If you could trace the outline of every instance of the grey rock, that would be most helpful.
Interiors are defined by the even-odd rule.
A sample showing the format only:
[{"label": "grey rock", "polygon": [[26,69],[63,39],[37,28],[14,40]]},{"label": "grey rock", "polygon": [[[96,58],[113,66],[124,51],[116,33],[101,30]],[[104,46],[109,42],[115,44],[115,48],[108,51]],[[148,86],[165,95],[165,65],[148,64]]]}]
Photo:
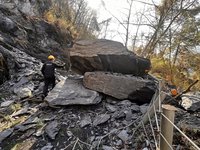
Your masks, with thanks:
[{"label": "grey rock", "polygon": [[35,128],[37,126],[35,124],[32,124],[24,126],[22,125],[18,125],[14,128],[21,132],[23,132],[30,129]]},{"label": "grey rock", "polygon": [[56,86],[48,95],[45,99],[50,105],[85,105],[98,104],[101,100],[101,96],[95,91],[90,90],[85,88],[82,84],[82,79],[66,79],[66,80],[59,82]]},{"label": "grey rock", "polygon": [[90,139],[91,144],[95,139],[95,136],[91,136]]},{"label": "grey rock", "polygon": [[0,133],[0,143],[9,136],[13,133],[14,129],[12,128],[10,128],[5,130],[1,132]]},{"label": "grey rock", "polygon": [[132,120],[134,120],[138,119],[138,116],[139,118],[141,114],[139,113],[133,113],[132,116]]},{"label": "grey rock", "polygon": [[[22,77],[21,77],[19,81],[12,87],[15,88],[13,89],[18,88],[25,84],[29,82],[28,78],[24,76]],[[17,90],[13,90],[15,91]]]},{"label": "grey rock", "polygon": [[53,121],[51,122],[46,126],[45,131],[47,134],[51,139],[55,139],[56,135],[57,135],[59,130],[58,126],[58,122],[57,121]]},{"label": "grey rock", "polygon": [[129,107],[132,105],[132,102],[129,100],[124,100],[120,102],[116,105],[120,106],[124,106]]},{"label": "grey rock", "polygon": [[89,116],[84,116],[80,123],[81,128],[85,127],[86,126],[91,124],[92,122],[91,117]]},{"label": "grey rock", "polygon": [[145,114],[146,113],[149,106],[146,104],[140,106],[140,111],[143,113],[141,114]]},{"label": "grey rock", "polygon": [[126,142],[129,138],[129,136],[126,130],[123,130],[117,135],[122,141]]},{"label": "grey rock", "polygon": [[125,113],[126,115],[126,119],[127,121],[131,121],[132,119],[132,117],[133,115],[131,110],[130,110]]},{"label": "grey rock", "polygon": [[95,40],[87,40],[77,41],[74,46],[70,49],[70,56],[72,65],[72,69],[79,72],[83,74],[86,72],[97,71],[106,71],[120,73],[126,74],[141,75],[145,74],[145,70],[149,70],[150,68],[150,61],[141,57],[137,56],[132,52],[128,51],[129,50],[125,47],[124,47],[122,43],[109,40],[102,39],[99,39]]},{"label": "grey rock", "polygon": [[93,141],[92,144],[92,148],[95,148],[93,149],[97,148],[97,147],[99,143],[99,141]]},{"label": "grey rock", "polygon": [[188,111],[193,112],[199,112],[200,110],[200,100],[199,102],[193,103],[191,107],[187,109]]},{"label": "grey rock", "polygon": [[10,18],[1,16],[0,19],[0,26],[2,30],[9,32],[13,32],[17,30],[17,26],[16,25]]},{"label": "grey rock", "polygon": [[115,74],[106,72],[86,72],[84,75],[83,82],[84,86],[92,90],[93,90],[104,93],[105,94],[121,100],[128,99],[129,99],[135,102],[142,103],[149,103],[154,93],[155,87],[154,88],[155,83],[152,81],[148,79],[144,79],[130,75]]},{"label": "grey rock", "polygon": [[122,140],[118,140],[116,143],[116,146],[122,146],[123,143]]},{"label": "grey rock", "polygon": [[51,143],[46,143],[48,144],[40,149],[42,150],[51,150],[53,147]]},{"label": "grey rock", "polygon": [[114,113],[117,109],[117,107],[113,105],[107,104],[106,102],[105,106],[108,111],[112,113],[113,111]]},{"label": "grey rock", "polygon": [[38,129],[35,134],[37,137],[42,136],[44,133],[44,127],[42,127]]},{"label": "grey rock", "polygon": [[119,100],[115,98],[107,96],[106,98],[106,102],[114,105],[118,103]]},{"label": "grey rock", "polygon": [[28,138],[35,133],[35,129],[32,129],[28,130],[19,138],[23,139],[27,139]]},{"label": "grey rock", "polygon": [[7,107],[14,103],[14,100],[9,100],[1,103],[1,107]]},{"label": "grey rock", "polygon": [[68,137],[72,137],[73,135],[74,134],[70,131],[67,131],[67,133]]},{"label": "grey rock", "polygon": [[28,88],[16,88],[18,89],[14,89],[14,91],[17,95],[18,97],[22,99],[23,98],[33,97],[32,96],[32,91]]},{"label": "grey rock", "polygon": [[37,117],[32,117],[28,118],[24,123],[23,121],[23,125],[31,124],[35,124],[39,122],[41,120]]},{"label": "grey rock", "polygon": [[124,110],[119,110],[121,111],[116,111],[113,115],[112,113],[112,117],[118,119],[122,118],[126,116],[124,112]]},{"label": "grey rock", "polygon": [[106,145],[103,145],[102,148],[104,150],[115,150],[111,147]]},{"label": "grey rock", "polygon": [[93,124],[95,126],[102,124],[106,122],[110,119],[110,115],[108,114],[102,114],[98,116],[94,119]]},{"label": "grey rock", "polygon": [[133,111],[131,112],[140,112],[140,106],[135,104],[134,104],[129,108]]},{"label": "grey rock", "polygon": [[29,113],[28,110],[28,106],[25,106],[25,107],[18,111],[12,114],[11,117],[13,117],[26,114]]}]

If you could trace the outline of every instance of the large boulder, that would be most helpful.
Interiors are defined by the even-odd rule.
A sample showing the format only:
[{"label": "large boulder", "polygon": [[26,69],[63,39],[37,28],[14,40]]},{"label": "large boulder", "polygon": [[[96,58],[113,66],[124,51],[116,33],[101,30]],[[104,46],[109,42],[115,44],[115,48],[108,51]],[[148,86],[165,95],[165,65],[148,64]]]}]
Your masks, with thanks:
[{"label": "large boulder", "polygon": [[82,83],[82,79],[80,78],[75,79],[71,78],[73,79],[67,79],[62,81],[57,84],[55,88],[51,91],[45,99],[49,104],[51,106],[59,106],[76,105],[86,105],[97,104],[101,101],[101,97],[98,92],[85,88]]},{"label": "large boulder", "polygon": [[149,71],[151,65],[149,60],[138,56],[134,54],[135,53],[129,51],[124,47],[122,43],[109,40],[97,39],[99,40],[84,40],[76,42],[72,48],[70,50],[70,58],[72,66],[71,66],[73,71],[74,70],[79,73],[84,74],[85,72],[100,71],[106,71],[119,73],[137,75],[135,76],[140,76],[145,74],[148,69]]},{"label": "large boulder", "polygon": [[102,72],[87,72],[84,74],[84,78],[83,80],[84,86],[88,88],[111,96],[121,100],[126,99],[134,100],[135,102],[140,103],[145,103],[150,102],[151,99],[154,93],[155,87],[156,89],[155,84],[153,81],[139,77],[137,77],[130,75],[114,74]]}]

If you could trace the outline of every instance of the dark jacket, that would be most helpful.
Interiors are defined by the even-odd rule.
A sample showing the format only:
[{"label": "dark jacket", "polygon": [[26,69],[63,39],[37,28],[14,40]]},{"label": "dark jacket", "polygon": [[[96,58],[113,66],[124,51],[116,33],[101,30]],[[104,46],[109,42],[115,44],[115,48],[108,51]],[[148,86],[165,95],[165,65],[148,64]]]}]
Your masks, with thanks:
[{"label": "dark jacket", "polygon": [[55,77],[55,68],[59,68],[62,66],[59,66],[54,63],[50,61],[49,61],[45,63],[44,64],[42,67],[41,71],[45,78],[51,78]]}]

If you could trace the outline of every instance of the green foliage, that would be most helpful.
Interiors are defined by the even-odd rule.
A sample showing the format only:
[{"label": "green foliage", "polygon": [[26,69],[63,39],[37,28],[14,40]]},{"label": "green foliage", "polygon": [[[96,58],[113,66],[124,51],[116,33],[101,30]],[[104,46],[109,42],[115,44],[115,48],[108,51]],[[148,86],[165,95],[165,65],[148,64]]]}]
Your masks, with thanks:
[{"label": "green foliage", "polygon": [[[174,65],[172,65],[170,60],[158,55],[156,56],[152,56],[151,60],[152,66],[151,74],[155,75],[157,77],[161,78],[170,84],[174,84],[175,85],[181,89],[185,89],[192,83],[196,80],[199,79],[200,67],[194,63],[199,63],[200,57],[195,58],[193,55],[193,57],[196,59],[191,59],[191,57],[187,57],[187,60],[184,60],[185,64],[188,66],[182,65],[182,63]],[[200,82],[193,87],[194,92],[195,91],[198,91],[200,87]],[[189,68],[191,69],[188,69]]]}]

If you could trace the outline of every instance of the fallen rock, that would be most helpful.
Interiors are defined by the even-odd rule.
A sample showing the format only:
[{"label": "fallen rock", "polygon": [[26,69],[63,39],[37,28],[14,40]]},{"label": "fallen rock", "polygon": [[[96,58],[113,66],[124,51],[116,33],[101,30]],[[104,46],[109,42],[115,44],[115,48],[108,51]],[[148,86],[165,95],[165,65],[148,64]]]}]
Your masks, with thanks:
[{"label": "fallen rock", "polygon": [[40,120],[38,117],[32,117],[28,118],[24,123],[23,121],[23,125],[34,124],[38,123]]},{"label": "fallen rock", "polygon": [[149,106],[150,105],[145,104],[140,106],[140,111],[143,113],[141,114],[145,114],[146,113]]},{"label": "fallen rock", "polygon": [[14,126],[16,127],[14,128],[21,132],[25,132],[25,131],[36,127],[36,125],[35,124],[31,124],[29,125],[25,125],[27,126],[21,125]]},{"label": "fallen rock", "polygon": [[113,111],[114,113],[117,109],[116,106],[109,104],[106,103],[105,106],[108,111],[112,113]]},{"label": "fallen rock", "polygon": [[112,116],[113,118],[118,119],[122,118],[126,116],[124,110],[118,110],[120,111],[116,111]]},{"label": "fallen rock", "polygon": [[15,92],[20,99],[31,97],[32,97],[32,91],[28,88],[20,88],[16,90],[15,91]]},{"label": "fallen rock", "polygon": [[31,112],[28,111],[28,108],[29,110],[28,106],[25,106],[25,107],[21,109],[16,112],[15,112],[10,116],[13,117],[26,114]]},{"label": "fallen rock", "polygon": [[106,145],[103,145],[102,148],[104,150],[115,150],[111,147]]},{"label": "fallen rock", "polygon": [[5,130],[1,132],[0,133],[0,143],[9,136],[13,133],[14,129],[12,128],[10,128]]},{"label": "fallen rock", "polygon": [[81,128],[86,127],[84,126],[90,125],[92,121],[90,117],[91,116],[84,116],[80,123]]},{"label": "fallen rock", "polygon": [[124,142],[126,142],[128,140],[129,136],[126,130],[122,130],[117,136]]},{"label": "fallen rock", "polygon": [[45,99],[50,105],[85,105],[98,104],[101,100],[101,96],[95,91],[90,90],[85,88],[82,83],[82,79],[67,79],[58,83],[55,88],[51,91]]},{"label": "fallen rock", "polygon": [[42,150],[50,150],[54,147],[50,144],[52,143],[46,143],[48,144],[41,149]]},{"label": "fallen rock", "polygon": [[101,39],[97,39],[99,40],[85,40],[79,41],[74,44],[73,48],[70,49],[70,58],[72,66],[72,69],[82,74],[86,72],[99,71],[106,71],[119,73],[136,75],[137,76],[146,74],[146,70],[150,70],[150,61],[147,59],[137,56],[132,52],[128,51],[123,45],[122,43],[114,41]]},{"label": "fallen rock", "polygon": [[94,119],[93,124],[95,126],[97,126],[106,122],[110,119],[110,115],[108,114],[102,114],[98,116]]},{"label": "fallen rock", "polygon": [[0,16],[0,26],[1,30],[4,30],[4,32],[10,32],[12,35],[13,33],[14,32],[18,29],[16,23],[12,22],[14,21],[7,17]]},{"label": "fallen rock", "polygon": [[45,131],[47,134],[52,140],[55,139],[56,135],[57,135],[59,130],[58,126],[58,122],[57,121],[53,121],[51,122],[46,126]]},{"label": "fallen rock", "polygon": [[14,100],[9,100],[1,103],[1,107],[7,107],[14,103]]},{"label": "fallen rock", "polygon": [[88,72],[84,74],[84,76],[83,83],[85,87],[111,96],[121,100],[126,99],[134,100],[136,102],[141,103],[145,103],[150,102],[151,99],[154,93],[154,87],[155,85],[153,81],[129,75],[114,74],[103,72]]}]

